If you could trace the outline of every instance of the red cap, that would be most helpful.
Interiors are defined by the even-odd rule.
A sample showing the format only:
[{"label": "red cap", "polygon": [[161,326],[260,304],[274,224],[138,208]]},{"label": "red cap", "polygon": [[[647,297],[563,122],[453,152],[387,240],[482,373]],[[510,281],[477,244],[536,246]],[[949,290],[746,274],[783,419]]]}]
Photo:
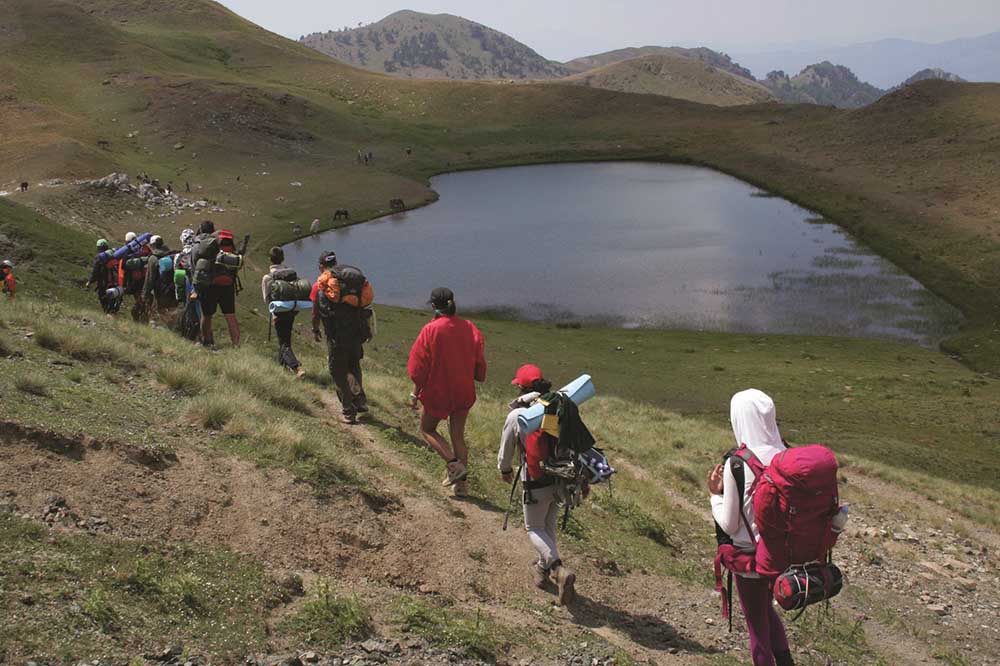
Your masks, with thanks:
[{"label": "red cap", "polygon": [[535,382],[544,378],[541,369],[535,365],[527,364],[522,366],[517,370],[516,375],[510,384],[524,388],[530,388]]}]

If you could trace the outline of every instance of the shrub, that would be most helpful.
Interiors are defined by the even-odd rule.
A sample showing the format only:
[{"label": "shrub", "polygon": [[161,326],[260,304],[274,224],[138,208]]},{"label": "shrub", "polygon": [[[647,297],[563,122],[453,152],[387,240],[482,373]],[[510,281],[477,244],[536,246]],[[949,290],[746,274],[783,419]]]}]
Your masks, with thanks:
[{"label": "shrub", "polygon": [[115,631],[119,618],[119,614],[112,602],[111,595],[104,587],[95,587],[87,596],[81,606],[82,612],[99,626],[103,631]]},{"label": "shrub", "polygon": [[346,598],[336,595],[330,588],[326,581],[320,581],[316,594],[305,602],[297,612],[283,623],[282,629],[300,635],[307,643],[329,648],[339,646],[349,640],[356,640],[368,636],[372,630],[371,618],[368,612],[355,597]]},{"label": "shrub", "polygon": [[15,378],[14,384],[17,389],[24,393],[42,397],[46,397],[50,395],[47,386],[37,379],[27,376],[22,375]]}]

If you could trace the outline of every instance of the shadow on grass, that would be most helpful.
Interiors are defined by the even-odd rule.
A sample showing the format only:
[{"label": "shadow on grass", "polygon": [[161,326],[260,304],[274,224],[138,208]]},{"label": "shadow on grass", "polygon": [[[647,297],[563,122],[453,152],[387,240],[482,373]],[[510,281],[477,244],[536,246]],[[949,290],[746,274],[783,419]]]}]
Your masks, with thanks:
[{"label": "shadow on grass", "polygon": [[610,607],[603,603],[589,598],[578,593],[575,599],[567,608],[575,623],[592,629],[607,626],[626,634],[636,643],[648,649],[666,651],[672,648],[688,653],[715,654],[720,652],[717,648],[705,646],[695,640],[686,637],[670,624],[659,617],[647,614],[635,615],[623,610]]}]

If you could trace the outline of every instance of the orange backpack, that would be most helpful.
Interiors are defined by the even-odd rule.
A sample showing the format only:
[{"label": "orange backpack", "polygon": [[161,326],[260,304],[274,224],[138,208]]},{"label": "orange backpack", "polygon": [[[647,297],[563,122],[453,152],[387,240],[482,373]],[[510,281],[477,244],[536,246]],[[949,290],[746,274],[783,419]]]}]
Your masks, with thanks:
[{"label": "orange backpack", "polygon": [[318,290],[330,304],[343,304],[358,308],[365,308],[371,305],[374,299],[373,289],[370,283],[359,269],[355,267],[338,265],[325,271],[318,279]]}]

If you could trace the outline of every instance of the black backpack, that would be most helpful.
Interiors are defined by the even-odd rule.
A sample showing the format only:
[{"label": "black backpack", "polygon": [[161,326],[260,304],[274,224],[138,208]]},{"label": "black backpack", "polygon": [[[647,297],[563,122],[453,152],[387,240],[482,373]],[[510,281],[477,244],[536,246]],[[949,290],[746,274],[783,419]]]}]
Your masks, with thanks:
[{"label": "black backpack", "polygon": [[353,296],[360,301],[364,286],[367,282],[367,278],[359,268],[347,265],[339,265],[330,269],[331,274],[340,282],[341,296],[342,300],[349,296]]}]

